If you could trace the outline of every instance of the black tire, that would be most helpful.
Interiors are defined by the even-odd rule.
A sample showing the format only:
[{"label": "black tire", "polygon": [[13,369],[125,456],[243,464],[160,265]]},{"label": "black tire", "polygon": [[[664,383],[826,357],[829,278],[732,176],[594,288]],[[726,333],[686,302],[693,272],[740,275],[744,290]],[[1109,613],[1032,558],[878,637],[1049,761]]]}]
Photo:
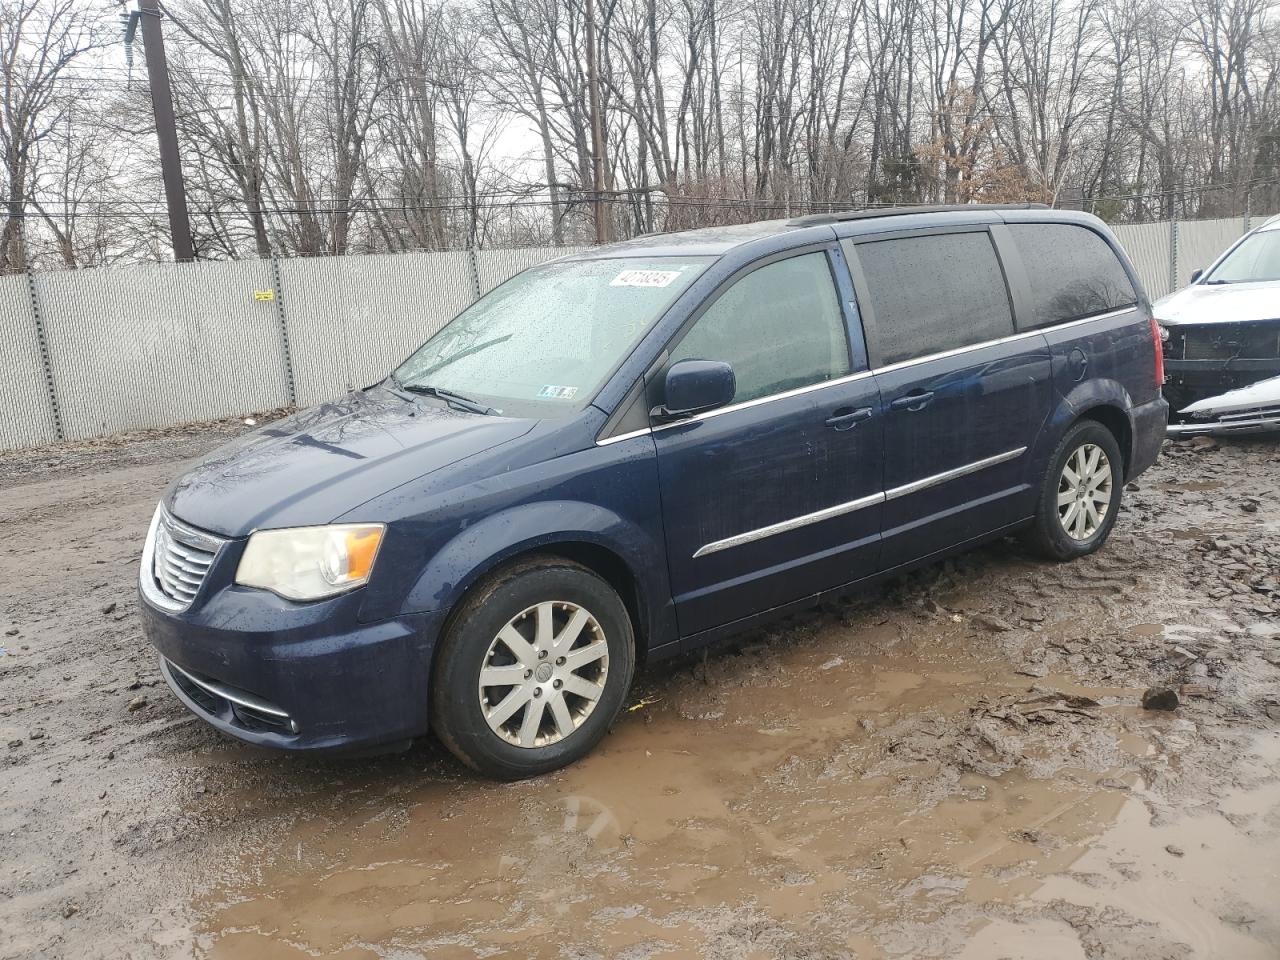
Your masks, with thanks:
[{"label": "black tire", "polygon": [[[1124,483],[1122,454],[1115,437],[1104,425],[1092,420],[1080,420],[1069,429],[1050,459],[1048,469],[1042,482],[1034,521],[1024,534],[1024,540],[1035,553],[1047,559],[1062,562],[1093,553],[1106,541],[1118,515]],[[1078,530],[1081,536],[1074,536],[1069,532],[1059,511],[1059,493],[1065,491],[1064,469],[1076,453],[1090,446],[1102,449],[1110,468],[1109,500],[1099,523]],[[1069,520],[1074,524],[1079,522],[1079,518],[1072,514]],[[1063,508],[1070,512],[1070,503]]]},{"label": "black tire", "polygon": [[[546,773],[572,763],[589,753],[608,731],[623,706],[633,678],[635,665],[634,632],[627,609],[612,586],[587,568],[559,557],[533,557],[501,570],[474,587],[446,623],[432,677],[430,711],[433,731],[448,749],[470,768],[493,779],[514,780]],[[506,645],[489,654],[499,632],[525,611],[532,619],[521,620],[516,628],[536,651],[537,606],[549,602],[558,605],[554,616],[567,619],[566,609],[581,608],[594,620],[581,629],[581,647],[603,638],[607,650],[603,665],[580,668],[594,671],[602,692],[591,701],[558,686],[573,684],[573,677],[564,681],[535,678],[520,681],[538,687],[539,730],[546,731],[530,747],[503,738],[522,734],[516,728],[530,706],[522,705],[512,719],[502,723],[503,734],[490,727],[479,686],[481,668],[497,664],[520,670],[527,665],[515,659]],[[550,706],[555,698],[572,710],[576,728],[564,736]],[[497,700],[488,709],[496,708],[517,687],[487,687],[484,694]],[[560,676],[559,658],[533,663],[553,665]],[[562,631],[566,622],[562,618],[555,629]]]}]

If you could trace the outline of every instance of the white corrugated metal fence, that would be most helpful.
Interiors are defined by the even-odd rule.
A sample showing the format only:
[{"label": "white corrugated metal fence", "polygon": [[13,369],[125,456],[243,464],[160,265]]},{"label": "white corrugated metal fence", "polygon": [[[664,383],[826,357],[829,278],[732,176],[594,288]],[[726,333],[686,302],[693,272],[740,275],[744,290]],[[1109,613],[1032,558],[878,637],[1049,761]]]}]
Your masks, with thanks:
[{"label": "white corrugated metal fence", "polygon": [[[525,268],[578,249],[547,247],[453,252],[424,252],[331,258],[155,264],[0,277],[0,450],[236,415],[288,405],[310,405],[377,380],[471,302]],[[1244,219],[1122,225],[1115,228],[1153,300],[1182,285],[1248,229]]]}]

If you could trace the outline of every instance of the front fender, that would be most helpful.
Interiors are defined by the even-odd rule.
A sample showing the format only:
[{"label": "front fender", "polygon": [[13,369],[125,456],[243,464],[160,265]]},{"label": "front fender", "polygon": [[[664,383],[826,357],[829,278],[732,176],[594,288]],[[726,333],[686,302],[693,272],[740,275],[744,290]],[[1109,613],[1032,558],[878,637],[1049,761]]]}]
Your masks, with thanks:
[{"label": "front fender", "polygon": [[612,553],[631,573],[638,587],[639,612],[644,622],[637,625],[639,634],[647,637],[649,648],[677,639],[663,548],[642,527],[603,507],[580,501],[551,500],[509,507],[468,526],[436,552],[406,597],[403,611],[434,611],[442,613],[452,610],[469,588],[486,574],[516,556],[543,549],[586,544]]}]

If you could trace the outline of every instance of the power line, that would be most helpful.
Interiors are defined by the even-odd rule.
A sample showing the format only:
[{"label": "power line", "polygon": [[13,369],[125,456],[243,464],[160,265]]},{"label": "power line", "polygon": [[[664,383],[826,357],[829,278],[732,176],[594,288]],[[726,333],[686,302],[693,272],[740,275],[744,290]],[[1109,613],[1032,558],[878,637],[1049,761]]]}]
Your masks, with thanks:
[{"label": "power line", "polygon": [[[821,208],[850,208],[850,200],[838,199],[733,197],[720,195],[700,197],[673,195],[657,188],[625,187],[600,192],[611,203],[628,203],[648,197],[661,204],[764,207],[771,208],[810,206]],[[429,199],[417,199],[407,196],[369,193],[348,198],[320,197],[304,202],[267,202],[256,209],[265,212],[284,213],[307,212],[335,212],[338,206],[356,207],[380,203],[384,208],[441,209],[452,207],[469,210],[474,198],[459,194],[439,194]],[[1075,198],[1071,202],[1099,203],[1197,195],[1201,193],[1280,184],[1280,177],[1268,176],[1223,183],[1182,186],[1144,193]],[[481,206],[550,206],[558,201],[532,195],[549,189],[545,184],[535,184],[525,189],[507,189],[486,191],[475,198],[474,203]],[[113,199],[87,199],[78,201],[50,201],[68,206],[109,206],[134,213],[146,209],[125,201]],[[594,192],[591,187],[558,184],[555,189],[574,196],[558,203],[585,203]],[[863,209],[927,205],[933,201],[869,201],[860,205]],[[239,199],[203,209],[206,213],[239,208],[250,211],[250,205]],[[0,208],[9,202],[0,198]]]}]

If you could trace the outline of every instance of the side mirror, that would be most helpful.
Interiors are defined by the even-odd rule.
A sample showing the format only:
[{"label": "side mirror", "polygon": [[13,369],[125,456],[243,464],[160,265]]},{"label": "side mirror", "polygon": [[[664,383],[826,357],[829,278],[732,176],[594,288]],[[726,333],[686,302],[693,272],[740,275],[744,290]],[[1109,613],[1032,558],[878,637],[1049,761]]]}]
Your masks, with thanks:
[{"label": "side mirror", "polygon": [[1204,271],[1202,269],[1198,269],[1193,271],[1190,277],[1190,282],[1194,283],[1202,276]]},{"label": "side mirror", "polygon": [[673,364],[666,373],[664,384],[664,404],[653,411],[655,415],[664,418],[691,415],[727,405],[732,401],[736,392],[736,378],[732,367],[728,362],[688,359]]}]

